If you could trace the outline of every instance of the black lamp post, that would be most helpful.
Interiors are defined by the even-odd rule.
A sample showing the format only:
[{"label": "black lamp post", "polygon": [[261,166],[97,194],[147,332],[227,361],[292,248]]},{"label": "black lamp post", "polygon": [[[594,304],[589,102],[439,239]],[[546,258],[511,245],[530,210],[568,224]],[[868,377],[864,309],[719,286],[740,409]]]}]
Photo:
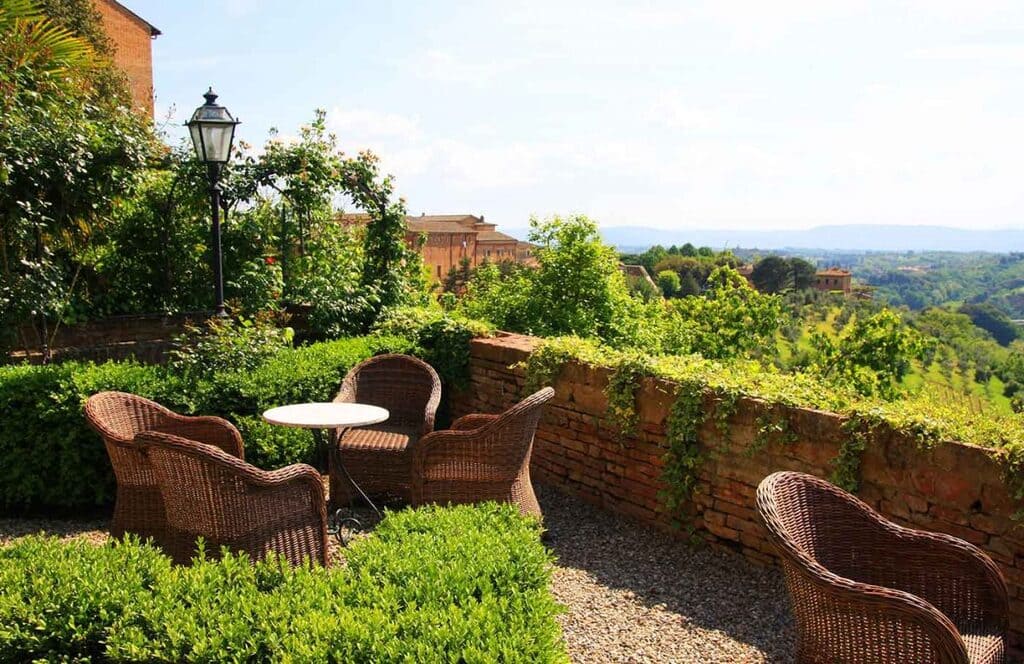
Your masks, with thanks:
[{"label": "black lamp post", "polygon": [[211,87],[205,95],[206,103],[196,109],[187,124],[198,159],[207,164],[210,187],[212,218],[213,263],[215,287],[215,316],[225,316],[223,289],[221,238],[220,225],[220,190],[219,181],[223,167],[229,161],[235,128],[240,122],[231,115],[225,107],[215,104],[217,97]]}]

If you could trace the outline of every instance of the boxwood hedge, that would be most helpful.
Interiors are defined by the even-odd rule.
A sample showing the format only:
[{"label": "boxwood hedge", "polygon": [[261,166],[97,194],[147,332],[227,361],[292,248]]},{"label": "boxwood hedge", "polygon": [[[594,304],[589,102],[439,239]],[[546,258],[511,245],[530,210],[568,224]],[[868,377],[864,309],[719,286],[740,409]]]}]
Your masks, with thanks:
[{"label": "boxwood hedge", "polygon": [[63,542],[51,538],[28,537],[0,550],[0,661],[197,662],[308,662],[568,662],[555,617],[560,609],[548,590],[551,556],[539,542],[537,522],[522,517],[510,506],[487,506],[407,510],[389,515],[370,537],[355,542],[346,552],[346,568],[292,568],[275,559],[253,565],[243,556],[227,555],[218,561],[200,560],[190,567],[176,567],[154,548],[132,541],[98,546],[81,541]]},{"label": "boxwood hedge", "polygon": [[24,365],[0,366],[0,509],[5,513],[32,511],[60,512],[111,503],[115,490],[113,474],[102,443],[85,422],[82,411],[86,398],[101,390],[119,390],[151,398],[183,413],[220,415],[236,423],[245,437],[247,461],[268,469],[313,458],[313,441],[309,431],[274,427],[264,424],[258,415],[267,408],[291,402],[330,400],[345,373],[359,361],[381,352],[410,352],[414,344],[401,338],[376,336],[337,340],[281,351],[251,372],[225,371],[198,382],[186,381],[166,368],[129,362],[86,363],[72,362],[44,366]]}]

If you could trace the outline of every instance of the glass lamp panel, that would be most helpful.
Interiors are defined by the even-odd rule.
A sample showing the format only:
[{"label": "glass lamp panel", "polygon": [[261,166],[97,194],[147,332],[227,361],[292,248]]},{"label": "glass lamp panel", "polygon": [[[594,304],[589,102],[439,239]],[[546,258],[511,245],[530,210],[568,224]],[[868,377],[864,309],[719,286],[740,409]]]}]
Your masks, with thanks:
[{"label": "glass lamp panel", "polygon": [[204,141],[206,149],[206,161],[211,162],[223,163],[228,161],[230,154],[230,150],[234,126],[233,124],[210,123],[204,125],[202,129]]},{"label": "glass lamp panel", "polygon": [[204,151],[205,153],[202,140],[202,133],[198,124],[194,123],[189,123],[188,127],[193,145],[197,156],[202,161],[206,161]]}]

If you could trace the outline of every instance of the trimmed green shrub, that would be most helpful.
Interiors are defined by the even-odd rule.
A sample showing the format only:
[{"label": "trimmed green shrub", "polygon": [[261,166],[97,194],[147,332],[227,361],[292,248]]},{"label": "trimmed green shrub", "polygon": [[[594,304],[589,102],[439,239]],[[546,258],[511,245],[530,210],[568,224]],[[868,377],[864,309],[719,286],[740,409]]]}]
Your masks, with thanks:
[{"label": "trimmed green shrub", "polygon": [[5,513],[17,508],[38,507],[60,510],[75,507],[101,504],[112,500],[115,488],[113,474],[104,448],[98,437],[86,424],[82,412],[84,401],[90,394],[104,390],[121,390],[167,402],[171,384],[164,381],[159,368],[129,362],[95,365],[70,362],[56,365],[40,366],[21,365],[0,367],[0,505]]},{"label": "trimmed green shrub", "polygon": [[314,448],[311,432],[268,426],[259,418],[264,409],[288,403],[331,400],[347,370],[362,360],[383,352],[411,352],[414,344],[399,338],[382,336],[345,339],[280,351],[251,371],[222,371],[200,380],[187,380],[170,369],[131,362],[83,363],[72,362],[43,366],[20,365],[0,367],[0,511],[6,513],[29,510],[51,512],[112,503],[116,489],[112,469],[99,437],[88,427],[81,411],[88,396],[103,390],[119,390],[150,398],[182,413],[220,415],[236,423],[245,437],[247,461],[266,469],[313,460]]},{"label": "trimmed green shrub", "polygon": [[158,550],[132,541],[101,546],[36,537],[24,538],[0,551],[0,661],[194,662],[285,661],[382,662],[568,662],[555,617],[560,609],[548,590],[551,556],[539,542],[539,526],[509,506],[491,504],[475,507],[433,508],[389,514],[371,537],[354,542],[346,552],[347,568],[292,568],[274,559],[251,565],[245,556],[228,555],[217,561],[201,560],[189,567],[174,567]]}]

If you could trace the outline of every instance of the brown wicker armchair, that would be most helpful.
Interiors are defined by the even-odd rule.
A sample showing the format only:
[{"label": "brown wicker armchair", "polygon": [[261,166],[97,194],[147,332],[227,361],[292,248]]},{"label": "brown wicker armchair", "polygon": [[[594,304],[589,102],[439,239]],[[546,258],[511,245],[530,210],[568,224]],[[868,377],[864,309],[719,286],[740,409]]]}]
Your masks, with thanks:
[{"label": "brown wicker armchair", "polygon": [[244,445],[240,434],[229,422],[217,417],[191,417],[179,415],[154,402],[135,395],[119,392],[102,392],[90,397],[85,404],[85,416],[88,423],[103,438],[117,481],[117,495],[110,531],[117,538],[126,533],[134,533],[143,538],[152,537],[160,545],[166,538],[166,519],[163,501],[147,457],[139,452],[134,441],[135,434],[145,431],[155,431],[172,434],[214,445],[240,459],[244,459]]},{"label": "brown wicker armchair", "polygon": [[210,445],[163,433],[145,432],[136,435],[136,442],[150,460],[166,506],[168,527],[173,536],[164,548],[178,564],[187,564],[195,554],[197,537],[205,539],[207,556],[217,557],[222,547],[249,554],[255,562],[273,551],[281,554],[293,564],[311,562],[326,565],[328,561],[326,503],[321,477],[315,469],[305,464],[296,464],[273,471],[261,470]]},{"label": "brown wicker armchair", "polygon": [[995,564],[979,549],[955,537],[904,528],[886,520],[857,498],[816,477],[794,472],[779,472],[766,477],[758,488],[756,505],[780,554],[798,629],[797,656],[798,662],[936,664],[1001,664],[1004,660],[1004,639],[1008,622],[1008,598],[1006,585]]},{"label": "brown wicker armchair", "polygon": [[351,476],[369,496],[387,494],[408,500],[410,489],[409,479],[411,466],[410,453],[421,436],[433,431],[435,417],[441,395],[441,382],[435,370],[428,364],[414,357],[395,354],[388,354],[371,358],[354,367],[346,376],[334,401],[374,405],[387,409],[391,415],[386,422],[369,427],[349,429],[341,432],[334,431],[328,460],[330,480],[330,496],[333,507],[349,502],[353,496],[353,488],[338,471],[339,460]]},{"label": "brown wicker armchair", "polygon": [[500,415],[473,414],[461,418],[454,423],[451,430],[433,432],[420,439],[413,452],[413,505],[429,503],[471,503],[491,500],[516,504],[524,514],[543,517],[530,480],[529,464],[535,432],[545,403],[553,397],[555,391],[549,387],[536,392]]}]

